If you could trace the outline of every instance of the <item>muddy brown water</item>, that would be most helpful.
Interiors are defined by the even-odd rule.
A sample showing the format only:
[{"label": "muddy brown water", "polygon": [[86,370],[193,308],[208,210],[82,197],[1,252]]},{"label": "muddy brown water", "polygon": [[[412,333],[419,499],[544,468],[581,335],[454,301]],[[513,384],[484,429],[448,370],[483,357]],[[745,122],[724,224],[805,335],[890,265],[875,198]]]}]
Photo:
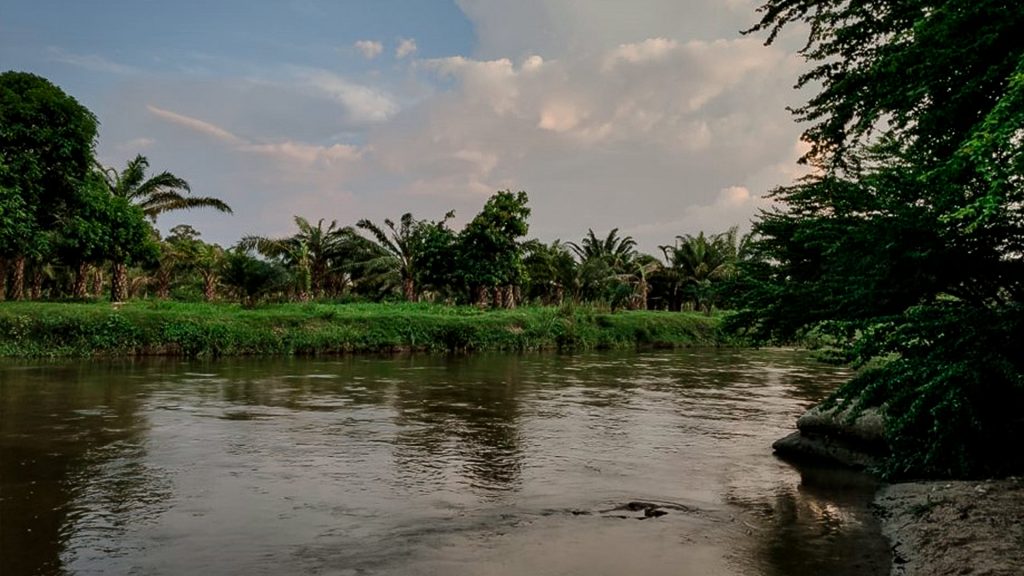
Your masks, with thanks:
[{"label": "muddy brown water", "polygon": [[771,455],[770,443],[790,430],[796,417],[849,375],[841,370],[813,362],[806,353],[784,350],[667,352],[371,358],[187,361],[168,359],[124,362],[0,363],[0,575],[9,576],[44,574],[382,575],[886,575],[889,553],[869,506],[875,486],[868,479],[848,472],[795,468]]}]

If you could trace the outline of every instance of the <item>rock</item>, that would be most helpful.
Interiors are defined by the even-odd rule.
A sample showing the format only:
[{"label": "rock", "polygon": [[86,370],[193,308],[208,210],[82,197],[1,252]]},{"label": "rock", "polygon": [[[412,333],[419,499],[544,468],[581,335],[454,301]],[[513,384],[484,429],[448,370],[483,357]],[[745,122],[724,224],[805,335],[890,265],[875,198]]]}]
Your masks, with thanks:
[{"label": "rock", "polygon": [[864,469],[873,467],[880,464],[880,458],[876,455],[853,448],[842,440],[819,434],[797,431],[772,443],[772,447],[779,456],[796,460],[807,460],[832,463],[856,469]]},{"label": "rock", "polygon": [[850,419],[851,409],[840,410],[815,406],[809,410],[797,420],[797,431],[773,443],[773,448],[777,454],[784,458],[832,463],[856,469],[870,468],[880,464],[888,450],[885,438],[885,422],[883,412],[878,409],[866,409],[854,420]]},{"label": "rock", "polygon": [[836,437],[842,437],[859,443],[885,445],[885,422],[884,415],[879,408],[866,408],[859,414],[857,418],[851,421],[852,406],[839,411],[836,406],[826,409],[816,405],[803,414],[797,421],[797,428],[801,431],[821,434]]}]

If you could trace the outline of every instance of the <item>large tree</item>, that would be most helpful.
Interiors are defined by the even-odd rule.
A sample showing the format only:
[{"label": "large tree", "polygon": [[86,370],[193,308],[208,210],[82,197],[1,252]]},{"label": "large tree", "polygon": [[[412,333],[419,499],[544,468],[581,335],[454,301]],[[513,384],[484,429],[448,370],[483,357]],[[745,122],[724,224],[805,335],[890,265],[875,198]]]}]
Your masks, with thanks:
[{"label": "large tree", "polygon": [[[68,205],[90,170],[93,160],[93,148],[97,130],[97,121],[91,112],[46,79],[29,73],[9,71],[0,74],[0,166],[4,167],[0,172],[0,202],[4,207],[0,222],[0,260],[10,260],[12,264],[10,294],[16,300],[23,296],[25,259],[46,252],[47,246],[41,245],[51,237],[46,233],[58,227],[58,219],[67,213]],[[0,280],[7,275],[0,269]]]},{"label": "large tree", "polygon": [[146,221],[141,209],[122,198],[109,195],[97,177],[90,177],[76,194],[69,214],[61,219],[61,230],[57,242],[57,251],[62,261],[71,266],[74,272],[73,297],[80,298],[86,297],[86,277],[88,266],[107,260],[129,264],[150,262],[158,257],[159,251],[152,228]]},{"label": "large tree", "polygon": [[803,136],[812,146],[804,161],[814,169],[807,179],[773,191],[781,208],[767,213],[754,225],[761,238],[751,247],[756,258],[747,269],[751,289],[741,321],[763,337],[790,338],[812,328],[830,336],[862,370],[840,393],[842,399],[886,407],[891,455],[887,469],[890,474],[964,475],[1022,469],[1024,456],[1009,457],[995,449],[1024,436],[1020,408],[1024,403],[1024,360],[1019,351],[1024,325],[1021,297],[1024,293],[1024,38],[1024,12],[1017,2],[1000,0],[770,0],[761,7],[762,19],[752,31],[767,31],[769,43],[788,25],[807,25],[808,41],[801,53],[812,65],[797,83],[818,93],[794,113],[809,126]]},{"label": "large tree", "polygon": [[513,192],[506,190],[497,192],[489,198],[482,210],[465,228],[459,235],[459,273],[463,282],[469,289],[472,299],[478,304],[483,304],[485,295],[490,291],[496,306],[514,306],[516,289],[527,279],[522,260],[522,245],[520,239],[527,234],[530,211],[526,191]]}]

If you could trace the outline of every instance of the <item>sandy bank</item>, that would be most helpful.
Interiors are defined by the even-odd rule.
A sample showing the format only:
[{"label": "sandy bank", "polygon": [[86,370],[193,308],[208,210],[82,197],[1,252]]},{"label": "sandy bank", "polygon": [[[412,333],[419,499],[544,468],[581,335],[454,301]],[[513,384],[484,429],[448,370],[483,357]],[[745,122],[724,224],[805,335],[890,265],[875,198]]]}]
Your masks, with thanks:
[{"label": "sandy bank", "polygon": [[891,575],[908,576],[982,575],[991,576],[1024,576],[1024,477],[994,481],[936,481],[895,484],[881,489],[875,500],[883,523],[883,531],[892,544],[894,559]]}]

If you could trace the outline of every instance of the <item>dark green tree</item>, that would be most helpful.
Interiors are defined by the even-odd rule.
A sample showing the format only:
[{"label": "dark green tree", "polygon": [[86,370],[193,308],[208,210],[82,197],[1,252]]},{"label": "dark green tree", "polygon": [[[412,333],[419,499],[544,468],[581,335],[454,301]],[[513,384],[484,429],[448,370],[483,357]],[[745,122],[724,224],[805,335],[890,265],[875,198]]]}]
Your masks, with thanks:
[{"label": "dark green tree", "polygon": [[575,288],[577,263],[566,243],[556,240],[548,245],[535,238],[524,244],[524,254],[523,261],[529,280],[529,288],[526,295],[527,299],[549,305],[561,305],[567,295],[571,297],[575,294]]},{"label": "dark green tree", "polygon": [[450,211],[439,221],[419,221],[414,245],[416,280],[419,290],[430,292],[434,298],[447,298],[454,299],[457,295],[458,289],[456,285],[459,267],[458,260],[459,241],[458,236],[447,224],[450,219],[454,217],[454,212]]},{"label": "dark green tree", "polygon": [[497,307],[514,306],[516,289],[527,280],[522,261],[522,247],[520,239],[527,234],[530,211],[526,191],[513,192],[506,190],[498,192],[489,198],[482,210],[458,236],[459,273],[462,282],[469,290],[473,300],[478,304],[484,304],[489,291]]},{"label": "dark green tree", "polygon": [[617,228],[611,230],[605,238],[598,238],[592,229],[588,230],[587,236],[578,244],[572,242],[566,243],[577,255],[581,263],[595,258],[603,260],[614,273],[621,273],[631,268],[632,262],[637,256],[635,240],[631,236],[619,237]]},{"label": "dark green tree", "polygon": [[254,257],[248,249],[242,246],[236,246],[225,253],[223,261],[223,268],[221,272],[221,279],[232,295],[239,299],[244,306],[250,307],[256,304],[261,298],[286,287],[290,280],[288,272],[284,267],[275,262],[270,262]]},{"label": "dark green tree", "polygon": [[153,230],[146,220],[142,210],[125,199],[109,195],[102,182],[94,176],[87,179],[76,195],[67,216],[62,219],[57,251],[61,259],[76,272],[72,293],[75,298],[84,298],[86,294],[86,275],[89,265],[109,260],[123,262],[127,264],[146,264],[159,257],[159,250]]},{"label": "dark green tree", "polygon": [[767,31],[769,43],[788,25],[806,25],[810,35],[802,53],[812,66],[797,82],[818,92],[794,114],[808,125],[803,137],[813,146],[804,160],[814,169],[808,178],[773,192],[781,208],[764,214],[754,226],[758,234],[746,272],[748,295],[736,322],[764,338],[790,339],[812,328],[832,337],[850,359],[865,369],[838,393],[841,400],[885,407],[892,455],[886,468],[891,475],[962,476],[1024,469],[1024,457],[994,449],[1024,437],[1020,408],[1024,403],[1024,357],[1019,352],[1024,326],[1021,298],[1024,288],[1024,40],[1024,9],[1006,0],[770,0],[761,7],[762,19],[752,31]]},{"label": "dark green tree", "polygon": [[741,247],[737,228],[733,227],[727,232],[706,236],[703,231],[695,235],[677,236],[675,244],[660,247],[678,285],[673,288],[691,301],[694,310],[700,310],[710,313],[718,303],[722,286],[736,276]]},{"label": "dark green tree", "polygon": [[97,121],[91,112],[46,79],[29,73],[9,71],[0,74],[0,164],[6,169],[0,170],[0,192],[5,196],[0,201],[4,206],[0,234],[0,259],[11,261],[11,280],[9,292],[13,299],[23,298],[26,259],[46,253],[49,248],[45,244],[52,236],[46,233],[55,229],[59,218],[67,213],[68,205],[88,173],[93,161],[93,146],[97,131]]},{"label": "dark green tree", "polygon": [[294,216],[298,232],[291,236],[280,238],[253,236],[244,237],[238,245],[245,250],[255,250],[266,257],[278,260],[291,271],[295,282],[296,294],[300,300],[306,300],[313,296],[323,296],[330,288],[342,285],[339,277],[343,277],[355,256],[358,236],[351,227],[338,227],[337,220],[325,225],[324,219],[320,219],[315,226],[303,217]]}]

